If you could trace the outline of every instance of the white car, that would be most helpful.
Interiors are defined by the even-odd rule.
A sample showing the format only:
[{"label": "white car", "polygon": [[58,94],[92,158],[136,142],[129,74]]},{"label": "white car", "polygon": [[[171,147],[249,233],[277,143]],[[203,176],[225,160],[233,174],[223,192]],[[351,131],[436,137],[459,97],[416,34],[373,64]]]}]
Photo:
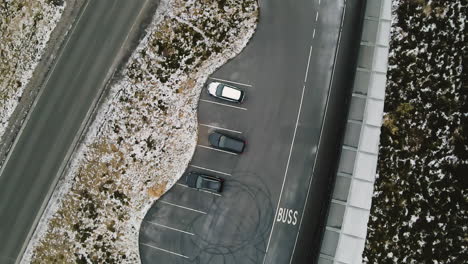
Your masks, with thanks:
[{"label": "white car", "polygon": [[208,94],[217,98],[232,102],[240,103],[244,100],[245,94],[245,92],[241,89],[218,82],[212,82],[207,85],[207,88]]}]

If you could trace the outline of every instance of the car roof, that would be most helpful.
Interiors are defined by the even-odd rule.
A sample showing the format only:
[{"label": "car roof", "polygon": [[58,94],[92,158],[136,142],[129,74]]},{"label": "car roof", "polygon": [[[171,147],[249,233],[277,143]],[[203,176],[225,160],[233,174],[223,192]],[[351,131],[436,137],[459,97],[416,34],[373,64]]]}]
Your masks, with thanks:
[{"label": "car roof", "polygon": [[[223,144],[224,149],[225,148],[228,148],[232,150],[234,150],[238,152],[242,152],[244,147],[244,142],[238,139],[236,139],[224,136],[220,141],[220,145]],[[224,141],[222,142],[221,141],[222,139]]]},{"label": "car roof", "polygon": [[223,90],[222,91],[222,96],[224,97],[233,99],[238,100],[241,98],[241,91],[237,89],[228,86],[224,86]]}]

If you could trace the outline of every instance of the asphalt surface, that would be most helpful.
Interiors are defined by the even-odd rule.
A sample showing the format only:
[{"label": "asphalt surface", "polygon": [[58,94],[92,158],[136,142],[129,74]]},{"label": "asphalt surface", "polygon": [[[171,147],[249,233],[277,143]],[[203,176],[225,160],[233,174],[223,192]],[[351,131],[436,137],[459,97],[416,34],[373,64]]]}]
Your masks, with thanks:
[{"label": "asphalt surface", "polygon": [[[315,263],[323,233],[323,223],[327,213],[345,121],[355,70],[365,1],[323,0],[306,1],[260,0],[260,20],[257,31],[244,51],[212,75],[212,80],[223,80],[245,90],[246,98],[243,104],[237,105],[223,102],[208,96],[204,90],[199,104],[198,115],[200,127],[198,147],[187,171],[198,171],[225,178],[225,187],[221,196],[188,188],[182,179],[152,207],[146,216],[140,230],[140,255],[143,263],[273,263]],[[246,153],[234,155],[208,148],[207,135],[216,130],[247,140]],[[343,22],[343,34],[339,34]]]},{"label": "asphalt surface", "polygon": [[129,1],[97,0],[88,2],[84,7],[67,40],[62,48],[61,54],[53,68],[46,84],[31,111],[30,115],[21,132],[1,171],[0,178],[0,263],[14,263],[23,250],[29,236],[34,229],[52,190],[81,132],[89,112],[114,72],[138,42],[143,26],[154,13],[158,1],[133,0]]}]

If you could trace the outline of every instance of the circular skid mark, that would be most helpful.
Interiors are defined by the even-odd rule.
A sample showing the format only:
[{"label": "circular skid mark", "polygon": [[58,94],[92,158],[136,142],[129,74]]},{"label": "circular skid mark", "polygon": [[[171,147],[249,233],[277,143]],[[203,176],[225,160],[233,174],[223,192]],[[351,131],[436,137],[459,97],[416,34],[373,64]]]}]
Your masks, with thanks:
[{"label": "circular skid mark", "polygon": [[235,172],[232,178],[225,181],[223,196],[213,202],[206,217],[198,218],[194,220],[191,230],[196,235],[192,238],[192,242],[200,251],[193,261],[205,263],[216,260],[214,263],[246,263],[257,263],[263,256],[266,246],[268,233],[274,213],[270,194],[264,183],[258,175],[245,172]]}]

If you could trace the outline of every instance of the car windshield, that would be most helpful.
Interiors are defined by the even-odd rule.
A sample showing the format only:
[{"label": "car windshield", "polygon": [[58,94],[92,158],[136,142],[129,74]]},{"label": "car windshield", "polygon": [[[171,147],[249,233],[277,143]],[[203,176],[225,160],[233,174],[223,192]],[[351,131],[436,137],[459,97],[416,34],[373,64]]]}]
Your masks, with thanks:
[{"label": "car windshield", "polygon": [[222,94],[224,86],[223,84],[219,84],[217,87],[216,92],[216,96],[222,96]]},{"label": "car windshield", "polygon": [[225,136],[221,136],[219,140],[219,146],[221,147],[225,147],[227,138]]}]

